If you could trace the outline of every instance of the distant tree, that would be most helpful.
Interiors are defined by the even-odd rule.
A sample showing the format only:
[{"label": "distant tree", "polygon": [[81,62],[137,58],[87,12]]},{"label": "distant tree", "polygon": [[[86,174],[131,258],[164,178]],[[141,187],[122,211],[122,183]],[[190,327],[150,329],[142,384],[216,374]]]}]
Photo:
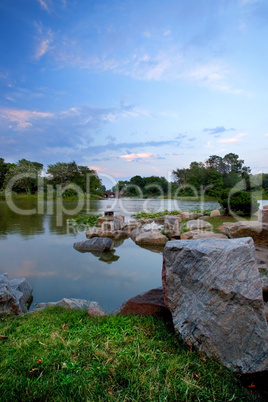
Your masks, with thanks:
[{"label": "distant tree", "polygon": [[73,183],[80,187],[84,193],[88,191],[96,194],[103,195],[102,183],[95,170],[91,169],[86,166],[78,166],[75,161],[67,163],[59,162],[52,164],[48,165],[47,173],[49,174],[49,183],[53,184],[54,186],[58,185],[62,188],[67,185]]},{"label": "distant tree", "polygon": [[0,190],[2,190],[4,186],[6,175],[8,174],[9,170],[15,166],[15,164],[11,163],[6,163],[3,158],[0,158]]},{"label": "distant tree", "polygon": [[33,194],[38,190],[38,178],[41,174],[43,168],[43,164],[36,162],[32,162],[25,159],[21,159],[16,164],[11,167],[6,175],[4,185],[8,187],[11,183],[10,180],[13,179],[12,187],[12,191],[20,193],[24,193]]},{"label": "distant tree", "polygon": [[231,188],[244,179],[244,184],[243,188],[250,191],[250,168],[243,165],[245,160],[239,159],[239,156],[233,153],[230,153],[222,157],[215,155],[210,156],[204,163],[200,162],[192,162],[189,168],[177,169],[173,171],[173,175],[181,189],[181,192],[187,195],[191,195],[192,188],[197,190],[195,192],[200,193],[201,189],[205,190],[207,195],[218,197],[224,188]]}]

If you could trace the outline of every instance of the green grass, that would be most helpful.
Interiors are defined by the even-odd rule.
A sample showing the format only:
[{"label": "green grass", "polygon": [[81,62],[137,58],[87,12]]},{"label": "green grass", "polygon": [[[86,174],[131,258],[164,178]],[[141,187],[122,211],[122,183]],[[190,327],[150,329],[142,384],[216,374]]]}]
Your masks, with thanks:
[{"label": "green grass", "polygon": [[[146,213],[144,212],[140,212],[134,215],[135,218],[138,219],[142,219],[140,218],[146,219],[150,218],[153,219],[157,217],[161,217],[167,215],[180,215],[184,212],[182,211],[175,210],[171,211],[166,210],[159,212],[150,212]],[[189,211],[191,213],[201,213],[206,216],[209,216],[211,212],[211,210],[206,210],[197,209]]]},{"label": "green grass", "polygon": [[[33,194],[19,193],[14,193],[10,194],[6,197],[5,193],[1,191],[0,196],[0,200],[4,201],[10,198],[11,198],[16,201],[35,201],[39,200],[37,193]],[[86,199],[95,200],[100,200],[101,198],[99,195],[95,194],[89,194],[83,193],[83,197]],[[63,201],[77,201],[78,199],[78,195],[63,195],[62,198]],[[56,201],[60,198],[58,197],[57,196],[55,192],[52,197],[47,196],[47,194],[44,194],[44,201],[50,201],[52,200]]]},{"label": "green grass", "polygon": [[233,373],[212,360],[182,344],[178,337],[168,331],[164,323],[159,319],[151,317],[126,316],[88,317],[85,312],[68,310],[57,308],[50,308],[45,310],[18,317],[2,317],[0,323],[0,389],[1,401],[65,401],[69,400],[84,401],[232,401],[251,401],[255,400],[247,394],[245,390],[239,386],[238,381]]},{"label": "green grass", "polygon": [[91,214],[93,215],[86,215],[82,216],[80,215],[75,218],[69,219],[67,219],[67,223],[73,225],[83,225],[91,227],[97,226],[98,222],[98,218],[102,216],[101,214],[95,215]]}]

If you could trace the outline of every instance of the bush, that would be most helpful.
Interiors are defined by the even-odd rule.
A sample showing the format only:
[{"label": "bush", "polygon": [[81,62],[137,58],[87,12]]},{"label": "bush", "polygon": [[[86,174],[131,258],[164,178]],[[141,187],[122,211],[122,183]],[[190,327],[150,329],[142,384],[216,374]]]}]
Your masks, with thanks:
[{"label": "bush", "polygon": [[250,216],[260,208],[257,201],[250,192],[240,191],[230,196],[226,191],[222,193],[221,197],[218,201],[223,209],[224,209],[226,213],[230,214],[233,212],[243,216]]}]

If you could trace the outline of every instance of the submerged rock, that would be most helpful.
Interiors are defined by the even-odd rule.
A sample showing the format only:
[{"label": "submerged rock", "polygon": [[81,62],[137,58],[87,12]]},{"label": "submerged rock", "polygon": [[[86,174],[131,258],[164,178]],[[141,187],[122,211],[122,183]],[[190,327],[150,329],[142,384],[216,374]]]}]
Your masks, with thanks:
[{"label": "submerged rock", "polygon": [[0,276],[0,314],[17,314],[26,313],[31,305],[32,299],[32,293],[33,289],[29,282],[24,278],[18,278],[10,280],[9,281],[8,276],[9,275],[5,274]]},{"label": "submerged rock", "polygon": [[165,301],[172,314],[175,329],[187,343],[195,346],[199,349],[216,358],[226,366],[240,373],[253,373],[268,370],[268,328],[264,310],[264,303],[262,293],[262,285],[255,259],[254,243],[250,237],[241,239],[226,239],[182,240],[167,242],[164,252],[164,260],[162,276]]}]

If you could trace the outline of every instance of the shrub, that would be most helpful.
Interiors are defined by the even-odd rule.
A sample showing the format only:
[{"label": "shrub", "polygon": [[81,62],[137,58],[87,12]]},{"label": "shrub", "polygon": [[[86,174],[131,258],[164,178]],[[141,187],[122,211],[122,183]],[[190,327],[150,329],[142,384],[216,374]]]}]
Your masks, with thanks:
[{"label": "shrub", "polygon": [[243,191],[239,191],[234,194],[230,195],[226,191],[222,193],[221,197],[218,201],[223,209],[224,209],[226,213],[230,214],[233,212],[243,216],[250,216],[260,208],[257,201],[250,192]]}]

